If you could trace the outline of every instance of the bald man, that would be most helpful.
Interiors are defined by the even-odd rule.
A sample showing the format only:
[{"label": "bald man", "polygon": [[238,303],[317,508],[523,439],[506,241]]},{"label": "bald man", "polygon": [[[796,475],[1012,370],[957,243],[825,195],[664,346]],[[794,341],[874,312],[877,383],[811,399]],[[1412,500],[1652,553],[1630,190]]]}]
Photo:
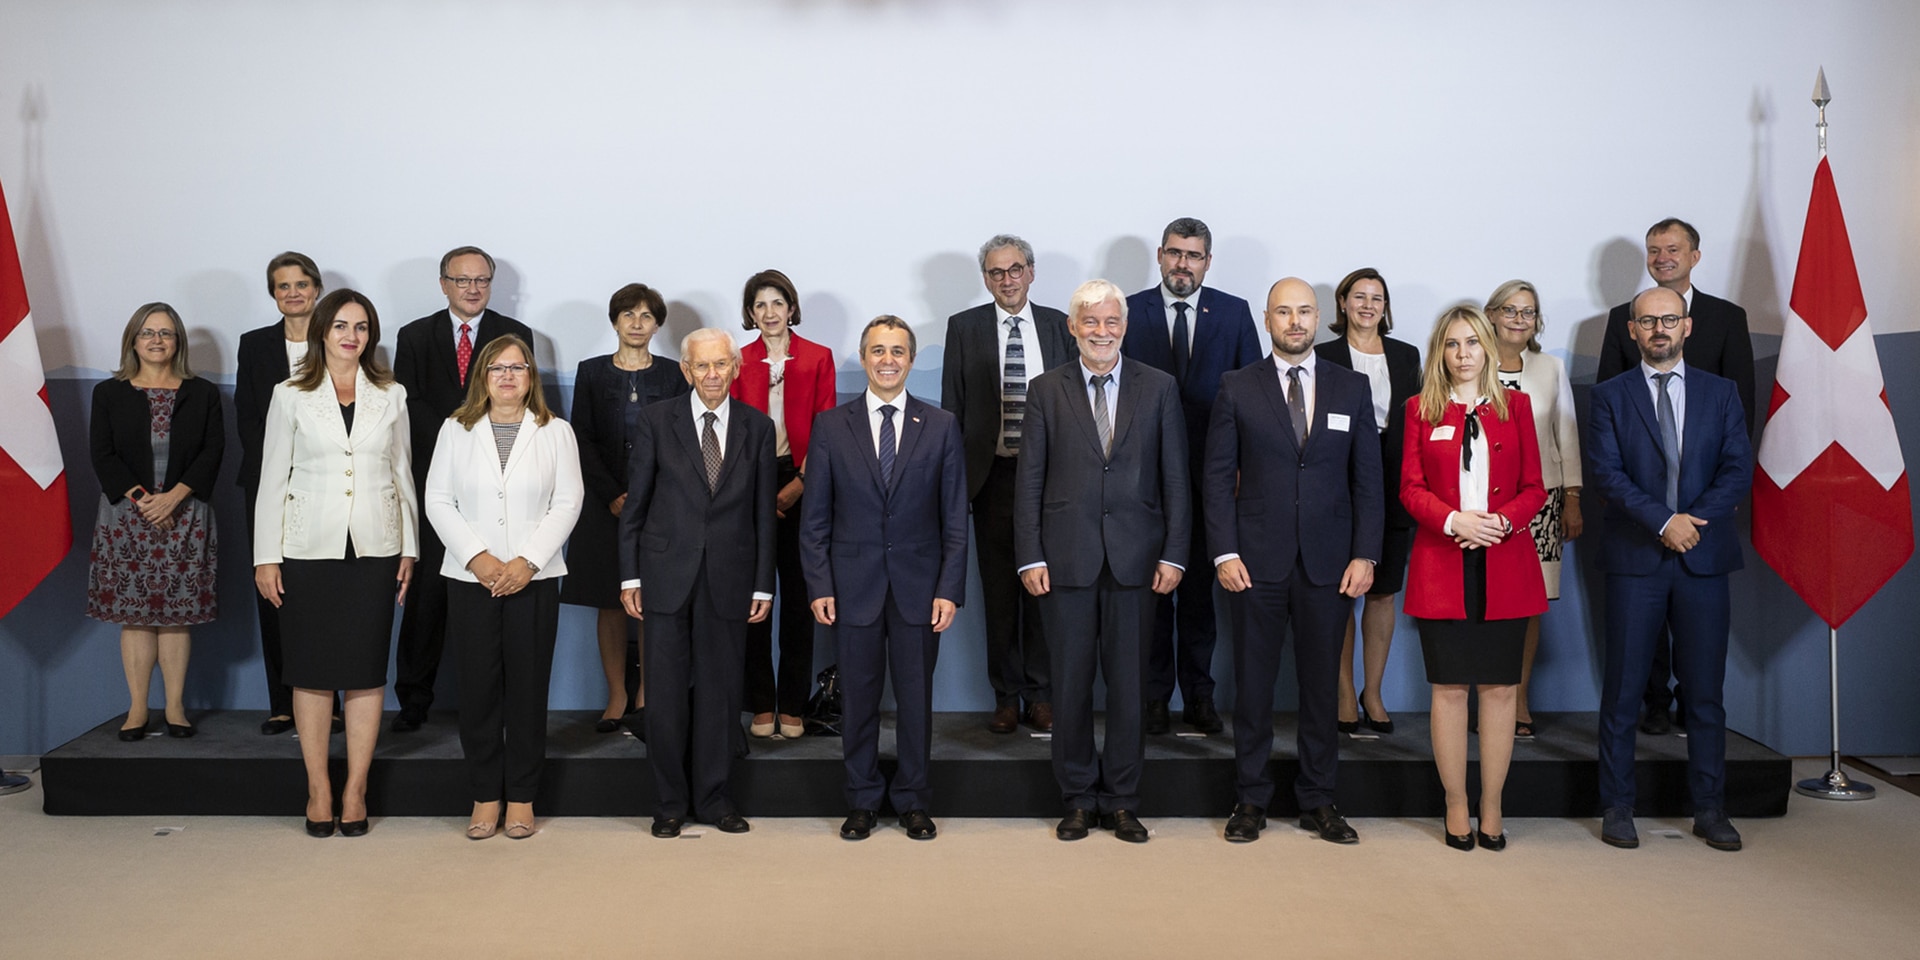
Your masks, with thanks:
[{"label": "bald man", "polygon": [[1292,633],[1299,695],[1297,800],[1301,827],[1332,843],[1354,843],[1359,838],[1334,805],[1337,746],[1336,685],[1344,629],[1351,602],[1368,591],[1381,553],[1384,521],[1381,457],[1368,377],[1317,359],[1312,348],[1320,322],[1315,291],[1302,280],[1287,277],[1271,287],[1264,317],[1273,343],[1273,356],[1223,376],[1207,434],[1202,482],[1210,558],[1231,605],[1236,676],[1235,734],[1237,795],[1224,835],[1232,843],[1258,840],[1275,787],[1271,771],[1273,691],[1285,638]]}]

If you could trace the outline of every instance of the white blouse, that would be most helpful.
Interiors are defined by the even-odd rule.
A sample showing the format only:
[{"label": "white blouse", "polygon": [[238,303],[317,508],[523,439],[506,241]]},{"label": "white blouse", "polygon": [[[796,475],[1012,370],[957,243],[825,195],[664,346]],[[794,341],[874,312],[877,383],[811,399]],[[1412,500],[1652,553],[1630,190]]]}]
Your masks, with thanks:
[{"label": "white blouse", "polygon": [[1349,352],[1355,370],[1364,374],[1368,377],[1374,407],[1375,421],[1378,431],[1384,435],[1387,428],[1391,404],[1391,388],[1386,353],[1369,354],[1350,347]]}]

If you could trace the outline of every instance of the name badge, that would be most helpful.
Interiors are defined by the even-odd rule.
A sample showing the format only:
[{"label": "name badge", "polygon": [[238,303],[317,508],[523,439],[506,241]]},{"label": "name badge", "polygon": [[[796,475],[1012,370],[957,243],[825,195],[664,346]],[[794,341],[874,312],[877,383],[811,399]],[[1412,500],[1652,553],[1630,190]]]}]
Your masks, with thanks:
[{"label": "name badge", "polygon": [[1336,431],[1346,432],[1350,430],[1350,415],[1329,413],[1327,419],[1327,425],[1329,429]]},{"label": "name badge", "polygon": [[1453,440],[1455,433],[1455,427],[1451,425],[1444,425],[1435,427],[1430,435],[1430,441],[1444,441]]}]

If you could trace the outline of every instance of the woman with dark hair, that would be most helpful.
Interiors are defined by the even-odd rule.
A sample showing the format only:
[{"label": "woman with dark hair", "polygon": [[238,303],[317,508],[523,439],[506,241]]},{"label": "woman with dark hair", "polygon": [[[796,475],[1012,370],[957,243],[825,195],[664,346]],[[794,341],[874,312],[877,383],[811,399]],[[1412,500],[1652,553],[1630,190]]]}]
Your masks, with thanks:
[{"label": "woman with dark hair", "polygon": [[501,801],[505,801],[505,835],[524,840],[535,832],[532,804],[538,792],[546,742],[548,693],[558,624],[558,578],[568,572],[561,551],[581,511],[584,492],[574,432],[546,407],[530,344],[511,333],[489,341],[475,358],[478,375],[469,377],[466,401],[440,427],[423,497],[427,516],[447,549],[440,573],[448,581],[448,625],[460,667],[460,735],[475,803],[466,836],[477,841],[491,837],[501,822]]},{"label": "woman with dark hair", "polygon": [[758,338],[742,347],[742,367],[730,395],[771,416],[776,428],[777,543],[776,562],[779,596],[779,671],[776,679],[772,655],[773,617],[750,626],[746,650],[747,704],[753,715],[749,731],[755,737],[772,736],[778,712],[778,733],[787,738],[799,737],[805,733],[803,714],[811,691],[814,627],[801,562],[798,535],[807,450],[814,416],[837,405],[835,364],[830,350],[791,332],[802,320],[794,284],[780,271],[769,269],[753,275],[743,287],[743,329],[759,332]]},{"label": "woman with dark hair", "polygon": [[217,539],[210,503],[224,448],[225,433],[218,390],[190,371],[185,327],[173,307],[156,301],[137,308],[123,331],[119,369],[93,391],[90,438],[91,461],[101,487],[90,559],[87,616],[121,626],[120,646],[131,705],[118,737],[125,742],[144,739],[150,722],[149,691],[156,661],[164,679],[166,734],[188,738],[197,731],[184,712],[183,694],[190,649],[189,625],[211,622],[216,616]]},{"label": "woman with dark hair", "polygon": [[[1529,396],[1502,387],[1496,378],[1493,327],[1477,307],[1462,304],[1441,315],[1429,340],[1422,393],[1408,401],[1400,497],[1417,523],[1405,610],[1419,625],[1427,677],[1432,688],[1431,729],[1435,762],[1445,794],[1445,841],[1458,850],[1505,848],[1501,798],[1514,744],[1515,696],[1527,619],[1547,609],[1539,564],[1527,526],[1546,500]],[[1467,788],[1468,689],[1478,686],[1481,793],[1478,830],[1471,829]]]},{"label": "woman with dark hair", "polygon": [[[619,600],[618,517],[626,502],[631,433],[641,407],[688,393],[689,385],[677,362],[651,354],[649,344],[667,318],[667,306],[659,293],[646,285],[631,282],[612,294],[607,311],[619,345],[614,353],[581,360],[577,370],[571,412],[586,495],[568,550],[574,562],[561,587],[560,602],[597,608],[597,641],[608,688],[607,705],[594,729],[604,734],[619,731],[622,717],[644,707],[643,669],[644,624],[626,615]],[[641,723],[629,722],[630,729],[643,730]]]},{"label": "woman with dark hair", "polygon": [[1383,276],[1368,266],[1349,273],[1335,290],[1336,317],[1329,329],[1339,337],[1315,346],[1319,359],[1368,375],[1382,450],[1383,489],[1388,491],[1382,556],[1358,618],[1362,644],[1364,687],[1355,697],[1353,664],[1355,621],[1349,614],[1341,656],[1338,692],[1338,725],[1341,732],[1355,733],[1362,724],[1379,733],[1391,733],[1395,725],[1386,713],[1381,688],[1395,628],[1394,595],[1402,589],[1414,534],[1414,522],[1394,492],[1400,479],[1406,401],[1421,390],[1420,352],[1413,345],[1385,336],[1393,328],[1389,291]]},{"label": "woman with dark hair", "polygon": [[308,351],[290,379],[274,388],[264,436],[254,539],[255,581],[259,593],[278,608],[282,627],[283,663],[281,682],[293,687],[293,712],[308,780],[306,826],[310,836],[330,837],[336,830],[335,805],[327,762],[332,692],[343,689],[348,774],[340,797],[337,828],[344,837],[367,833],[366,781],[378,733],[391,648],[395,600],[404,603],[418,549],[406,392],[375,354],[381,333],[376,310],[363,294],[344,288],[322,297],[309,324]]}]

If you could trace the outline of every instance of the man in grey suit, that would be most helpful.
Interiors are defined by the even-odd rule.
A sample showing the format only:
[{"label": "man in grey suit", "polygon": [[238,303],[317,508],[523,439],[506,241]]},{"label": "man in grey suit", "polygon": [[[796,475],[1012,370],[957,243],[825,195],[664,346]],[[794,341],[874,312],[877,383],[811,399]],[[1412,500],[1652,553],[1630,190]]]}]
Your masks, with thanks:
[{"label": "man in grey suit", "polygon": [[[1171,592],[1182,579],[1191,536],[1191,502],[1184,417],[1174,377],[1141,363],[1122,363],[1120,346],[1126,332],[1126,297],[1108,280],[1092,280],[1078,287],[1069,304],[1069,327],[1079,344],[1080,360],[1036,377],[1029,386],[1015,498],[1015,552],[1022,583],[1039,601],[1051,655],[1054,705],[1053,765],[1068,813],[1055,830],[1059,840],[1083,839],[1096,821],[1126,842],[1145,843],[1149,833],[1137,817],[1144,739],[1142,717],[1148,637],[1152,636],[1157,598]],[[1092,692],[1096,666],[1106,681],[1106,737],[1103,751],[1095,753]]]}]

